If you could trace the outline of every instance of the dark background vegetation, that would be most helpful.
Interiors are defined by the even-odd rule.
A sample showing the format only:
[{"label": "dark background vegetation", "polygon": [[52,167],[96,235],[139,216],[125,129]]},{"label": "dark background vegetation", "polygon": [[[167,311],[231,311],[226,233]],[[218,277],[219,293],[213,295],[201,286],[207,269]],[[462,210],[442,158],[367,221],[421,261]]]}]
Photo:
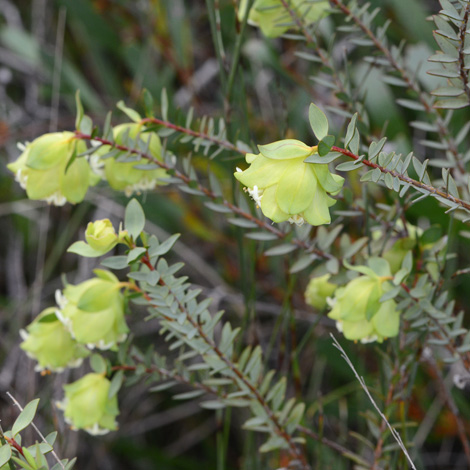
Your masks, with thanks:
[{"label": "dark background vegetation", "polygon": [[[149,394],[144,382],[120,392],[120,431],[98,439],[68,430],[52,403],[62,397],[61,385],[74,378],[74,373],[41,376],[34,372],[34,364],[19,348],[19,332],[37,313],[54,302],[54,291],[62,286],[61,272],[74,284],[88,278],[96,262],[65,254],[66,247],[81,236],[88,220],[109,217],[117,224],[122,217],[125,198],[100,185],[90,191],[85,202],[78,206],[48,207],[42,202],[29,201],[4,166],[19,155],[16,145],[50,131],[74,129],[74,91],[79,88],[86,111],[99,124],[118,100],[124,99],[129,106],[141,107],[141,91],[146,88],[158,99],[164,87],[170,99],[170,118],[178,122],[192,105],[196,116],[226,117],[229,139],[263,143],[290,136],[311,141],[305,113],[309,101],[321,101],[322,89],[309,81],[311,63],[295,60],[295,46],[288,39],[264,40],[256,29],[248,27],[241,57],[242,74],[237,76],[231,100],[224,100],[204,0],[75,0],[71,1],[23,0],[0,0],[0,420],[8,428],[18,413],[4,393],[8,390],[23,404],[37,396],[42,399],[36,424],[45,432],[60,429],[58,452],[63,457],[79,456],[78,469],[191,469],[203,462],[206,468],[278,468],[284,464],[282,453],[262,461],[257,452],[258,437],[240,430],[242,418],[235,413],[224,415],[200,409],[196,401],[174,402],[170,393]],[[245,298],[253,302],[256,282],[257,318],[246,331],[245,341],[272,344],[270,363],[298,381],[295,392],[309,398],[307,416],[341,441],[350,441],[347,431],[367,432],[359,415],[370,407],[343,361],[333,351],[327,332],[332,330],[331,323],[314,315],[304,305],[301,293],[307,279],[286,277],[283,263],[254,256],[261,251],[258,244],[242,242],[241,230],[227,226],[223,217],[207,211],[200,201],[169,187],[143,197],[150,224],[149,230],[164,238],[166,233],[182,232],[182,241],[174,256],[187,262],[186,273],[240,324]],[[377,22],[392,19],[391,33],[398,43],[403,37],[412,45],[406,50],[410,63],[422,65],[418,73],[425,75],[426,58],[433,52],[432,25],[424,19],[439,8],[433,1],[374,0],[382,9]],[[398,108],[374,71],[358,61],[351,70],[364,96],[374,133],[379,137],[384,127],[397,146],[406,149],[418,141],[407,125],[407,111]],[[452,417],[442,410],[434,422],[422,456],[426,468],[447,468],[438,462],[453,460],[458,468],[460,450]],[[437,392],[422,385],[419,377],[410,412],[412,420],[422,421]],[[224,44],[229,55],[233,48],[237,25],[231,0],[220,1]],[[374,346],[357,346],[349,350],[360,372],[368,376],[378,373]],[[142,323],[143,314],[136,309],[131,318],[137,341],[162,347],[155,325]],[[209,164],[229,189],[232,183],[230,175],[238,161],[226,151]],[[415,208],[415,218],[426,212],[435,223],[442,223],[442,210],[431,200]],[[292,304],[298,320],[293,328],[285,314],[284,290],[293,288]],[[292,370],[290,358],[292,328],[303,343],[302,354],[293,359],[299,370]],[[208,164],[207,159],[195,153],[194,160],[201,170]],[[353,54],[343,43],[332,54]],[[461,304],[469,301],[464,286],[459,284]],[[349,468],[333,457],[329,468]],[[313,445],[311,455],[330,450]],[[465,413],[470,412],[463,397],[457,397]],[[113,123],[126,120],[116,111]],[[189,153],[184,147],[171,150]],[[334,17],[328,25],[334,29]]]}]

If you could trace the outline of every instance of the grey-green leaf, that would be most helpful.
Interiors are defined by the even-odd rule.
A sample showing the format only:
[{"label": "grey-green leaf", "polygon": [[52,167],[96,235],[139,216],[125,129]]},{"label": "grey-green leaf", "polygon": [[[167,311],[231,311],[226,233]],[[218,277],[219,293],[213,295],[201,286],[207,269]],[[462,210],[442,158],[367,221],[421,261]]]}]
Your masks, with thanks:
[{"label": "grey-green leaf", "polygon": [[22,411],[18,417],[15,421],[12,428],[12,433],[13,437],[15,436],[25,428],[30,425],[35,416],[39,401],[39,399],[35,399],[27,404]]},{"label": "grey-green leaf", "polygon": [[328,121],[326,115],[315,105],[311,102],[309,109],[309,119],[311,127],[315,135],[319,141],[323,139],[328,133]]},{"label": "grey-green leaf", "polygon": [[124,222],[125,228],[134,239],[138,237],[144,228],[145,224],[145,215],[143,210],[141,206],[137,200],[134,197],[128,204],[125,211],[125,220]]}]

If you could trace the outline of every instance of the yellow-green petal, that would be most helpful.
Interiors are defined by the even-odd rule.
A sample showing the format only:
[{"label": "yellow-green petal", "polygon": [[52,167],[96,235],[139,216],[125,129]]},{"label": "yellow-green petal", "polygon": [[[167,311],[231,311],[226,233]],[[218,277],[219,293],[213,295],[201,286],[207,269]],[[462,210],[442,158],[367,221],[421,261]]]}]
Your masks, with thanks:
[{"label": "yellow-green petal", "polygon": [[291,215],[299,214],[309,206],[314,198],[317,186],[317,182],[316,177],[309,165],[299,161],[298,163],[294,163],[287,167],[283,175],[278,183],[276,194],[276,200],[281,210]]},{"label": "yellow-green petal", "polygon": [[46,199],[60,190],[60,178],[56,168],[51,168],[48,170],[42,170],[28,169],[28,178],[26,186],[26,192],[29,199],[34,200],[39,200]]},{"label": "yellow-green petal", "polygon": [[297,139],[285,139],[283,140],[264,145],[258,145],[258,148],[263,156],[270,159],[281,160],[287,160],[301,158],[306,158],[313,153],[313,149]]},{"label": "yellow-green petal", "polygon": [[376,315],[371,319],[371,323],[372,323],[377,333],[383,337],[393,337],[397,335],[399,330],[400,316],[400,312],[396,310],[396,304],[393,300],[389,300],[382,303],[380,308]]},{"label": "yellow-green petal", "polygon": [[[266,158],[259,154],[256,159],[251,164],[249,168],[242,172],[236,172],[234,175],[237,180],[247,187],[252,188],[256,185],[261,189],[277,184],[280,179],[286,170],[292,166],[292,160],[284,161],[274,160]],[[300,158],[298,162],[303,162]]]},{"label": "yellow-green petal", "polygon": [[324,164],[310,164],[312,167],[316,175],[320,185],[322,186],[325,191],[335,196],[341,190],[344,183],[344,178],[338,175],[333,175],[329,170],[328,165]]},{"label": "yellow-green petal", "polygon": [[331,217],[329,211],[329,198],[323,188],[317,183],[315,190],[313,199],[309,206],[304,210],[303,215],[304,219],[310,224],[316,226],[331,223]]},{"label": "yellow-green petal", "polygon": [[90,168],[88,162],[83,158],[78,158],[71,164],[66,173],[61,175],[61,180],[60,191],[70,203],[77,203],[83,201],[89,186],[90,172]]},{"label": "yellow-green petal", "polygon": [[264,215],[269,218],[274,222],[278,223],[283,222],[289,219],[290,215],[282,211],[277,203],[276,198],[276,192],[277,186],[271,186],[265,189],[261,199],[261,209]]}]

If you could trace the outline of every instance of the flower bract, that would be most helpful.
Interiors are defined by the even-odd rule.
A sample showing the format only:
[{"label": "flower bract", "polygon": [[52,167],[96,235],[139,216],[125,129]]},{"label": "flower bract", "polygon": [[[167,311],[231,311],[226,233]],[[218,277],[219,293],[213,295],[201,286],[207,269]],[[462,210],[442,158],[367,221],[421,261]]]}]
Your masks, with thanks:
[{"label": "flower bract", "polygon": [[88,356],[89,352],[84,346],[77,343],[72,337],[70,333],[64,326],[57,316],[55,308],[47,308],[38,315],[33,322],[20,332],[23,340],[20,346],[30,357],[38,361],[37,370],[47,369],[53,371],[59,372],[68,367],[78,367],[81,363],[84,357]]},{"label": "flower bract", "polygon": [[90,348],[97,347],[101,349],[115,348],[118,343],[124,341],[129,331],[124,316],[125,310],[124,297],[120,290],[119,280],[110,272],[98,269],[94,271],[97,277],[83,282],[77,285],[67,285],[57,299],[60,307],[60,317],[77,342],[85,344]]},{"label": "flower bract", "polygon": [[81,202],[84,198],[89,186],[96,184],[99,179],[92,171],[86,158],[81,156],[70,162],[74,154],[79,154],[87,150],[84,142],[77,139],[72,132],[57,132],[43,135],[25,146],[21,155],[17,160],[7,166],[15,175],[16,179],[26,191],[29,199],[36,200],[44,200],[55,205],[64,205],[67,201],[73,203]]},{"label": "flower bract", "polygon": [[119,413],[118,404],[116,395],[109,399],[109,390],[111,382],[101,374],[93,373],[89,373],[77,381],[64,386],[65,396],[64,400],[56,405],[64,411],[65,420],[72,426],[72,429],[83,429],[91,434],[104,434],[110,431],[117,429],[116,417]]},{"label": "flower bract", "polygon": [[396,302],[392,299],[381,302],[380,297],[394,287],[389,281],[390,275],[388,264],[385,260],[381,260],[387,266],[388,276],[378,275],[368,268],[364,267],[365,274],[350,281],[347,285],[336,290],[332,309],[327,316],[336,320],[338,329],[342,332],[347,339],[360,341],[365,343],[374,341],[381,342],[386,338],[398,335],[401,312],[397,310]]}]

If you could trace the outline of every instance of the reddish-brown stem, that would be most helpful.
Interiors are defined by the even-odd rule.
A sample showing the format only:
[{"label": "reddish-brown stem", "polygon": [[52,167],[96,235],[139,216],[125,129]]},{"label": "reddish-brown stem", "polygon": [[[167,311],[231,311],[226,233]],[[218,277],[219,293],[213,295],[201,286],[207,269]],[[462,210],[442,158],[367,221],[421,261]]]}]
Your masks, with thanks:
[{"label": "reddish-brown stem", "polygon": [[217,145],[221,147],[225,148],[244,155],[248,152],[240,149],[228,141],[222,140],[204,133],[195,131],[191,129],[174,124],[167,121],[161,120],[157,118],[151,117],[153,118],[145,118],[140,121],[143,123],[149,123],[159,125],[182,133],[188,135],[208,141],[212,142]]},{"label": "reddish-brown stem", "polygon": [[[463,200],[429,185],[411,178],[394,170],[388,169],[368,160],[364,159],[360,163],[374,169],[378,169],[383,173],[387,173],[410,185],[411,186],[422,189],[434,195],[450,201],[458,205],[462,208],[470,212],[470,203]],[[331,150],[342,154],[355,160],[357,160],[361,157],[346,149],[335,146],[332,146]]]},{"label": "reddish-brown stem", "polygon": [[467,5],[465,8],[464,15],[459,30],[459,70],[460,76],[462,81],[463,89],[470,104],[469,71],[465,67],[465,41],[469,19],[470,11],[470,3],[467,3]]},{"label": "reddish-brown stem", "polygon": [[287,11],[298,28],[304,36],[306,40],[307,44],[311,44],[314,48],[317,54],[324,66],[330,68],[332,71],[332,77],[339,91],[345,93],[345,89],[341,81],[335,71],[335,69],[330,62],[329,58],[326,56],[318,45],[316,40],[310,33],[308,29],[303,20],[290,5],[287,0],[280,0],[282,4]]},{"label": "reddish-brown stem", "polygon": [[[286,238],[288,234],[276,228],[266,221],[261,220],[249,213],[242,210],[241,208],[222,198],[198,182],[193,189],[197,189],[207,197],[230,209],[234,213],[243,218],[252,222],[262,229],[266,230],[282,240]],[[133,149],[123,145],[117,144],[109,140],[100,137],[96,137],[76,131],[75,134],[77,138],[84,140],[92,140],[132,154],[139,155],[140,157],[149,161],[168,171],[171,171],[174,176],[179,179],[188,186],[194,183],[188,176],[168,165],[149,154],[137,149]],[[324,259],[330,259],[334,257],[330,254],[322,251],[313,247],[301,240],[293,238],[289,242],[308,252],[316,255]]]},{"label": "reddish-brown stem", "polygon": [[8,437],[4,435],[4,439],[8,442],[8,444],[16,450],[24,457],[24,453],[21,446],[13,439]]},{"label": "reddish-brown stem", "polygon": [[[432,332],[433,336],[437,339],[441,340],[445,338],[447,342],[445,346],[446,348],[453,356],[458,355],[462,361],[463,364],[468,371],[470,371],[470,360],[469,353],[463,353],[459,352],[455,343],[455,339],[449,336],[443,327],[438,320],[430,316],[431,321],[439,328],[440,332],[436,331]],[[409,294],[411,299],[415,302],[419,302],[419,300],[411,295],[411,289],[403,283],[400,283],[401,287]]]},{"label": "reddish-brown stem", "polygon": [[409,89],[416,93],[420,102],[427,113],[433,115],[438,128],[439,136],[448,142],[449,151],[452,153],[458,168],[461,173],[465,172],[461,157],[453,139],[445,122],[437,111],[432,105],[426,93],[422,91],[417,82],[410,77],[406,69],[400,65],[390,51],[364,22],[351,11],[348,7],[343,4],[341,0],[330,0],[332,4],[339,8],[342,12],[353,20],[359,27],[372,41],[378,50],[384,54],[390,64],[401,76],[406,83]]},{"label": "reddish-brown stem", "polygon": [[[194,382],[175,372],[153,365],[154,366],[144,368],[145,373],[150,374],[157,372],[158,373],[166,378],[175,380],[180,383],[190,387],[202,390],[210,394],[223,398],[227,398],[227,393],[213,387],[202,384],[198,382]],[[353,455],[353,453],[348,449],[335,442],[320,436],[309,428],[299,425],[298,424],[297,430],[301,433],[306,435],[311,438],[324,444],[328,447],[342,455]],[[138,366],[130,365],[117,365],[112,367],[113,371],[123,370],[124,371],[136,371]],[[140,364],[142,364],[139,358],[134,355],[133,359]],[[361,459],[361,456],[355,455],[356,460]],[[368,464],[365,460],[363,463]]]},{"label": "reddish-brown stem", "polygon": [[[157,373],[166,378],[170,378],[175,380],[182,384],[205,391],[205,392],[219,396],[225,397],[226,395],[222,394],[216,389],[212,387],[196,382],[192,382],[180,374],[163,368],[152,365],[151,367],[147,367],[143,370],[148,374]],[[113,371],[121,370],[126,371],[135,371],[137,368],[137,366],[127,365],[117,365],[112,367]],[[140,360],[134,356],[133,359],[141,364]]]},{"label": "reddish-brown stem", "polygon": [[[377,443],[376,447],[374,451],[374,460],[371,470],[378,470],[379,461],[382,455],[384,440],[384,433],[387,427],[387,423],[383,419],[380,425],[379,432],[380,437]],[[388,391],[384,407],[386,411],[393,400],[393,396],[395,392],[396,383],[392,381]],[[396,376],[399,369],[396,363],[394,369],[392,373],[392,377]]]},{"label": "reddish-brown stem", "polygon": [[[289,447],[289,451],[293,458],[299,459],[302,464],[302,468],[306,469],[310,468],[307,463],[304,455],[297,446],[291,437],[280,423],[277,417],[273,412],[255,385],[253,385],[236,365],[221,351],[217,345],[205,332],[200,324],[194,319],[191,316],[182,303],[175,296],[178,308],[181,312],[185,314],[187,320],[197,331],[199,335],[219,358],[232,372],[241,383],[249,390],[252,395],[261,406],[272,423],[274,427],[276,434],[283,438]],[[155,270],[149,258],[147,253],[140,259],[151,271]],[[165,286],[171,290],[169,286],[160,278],[159,284]],[[171,322],[175,319],[165,318]]]}]

